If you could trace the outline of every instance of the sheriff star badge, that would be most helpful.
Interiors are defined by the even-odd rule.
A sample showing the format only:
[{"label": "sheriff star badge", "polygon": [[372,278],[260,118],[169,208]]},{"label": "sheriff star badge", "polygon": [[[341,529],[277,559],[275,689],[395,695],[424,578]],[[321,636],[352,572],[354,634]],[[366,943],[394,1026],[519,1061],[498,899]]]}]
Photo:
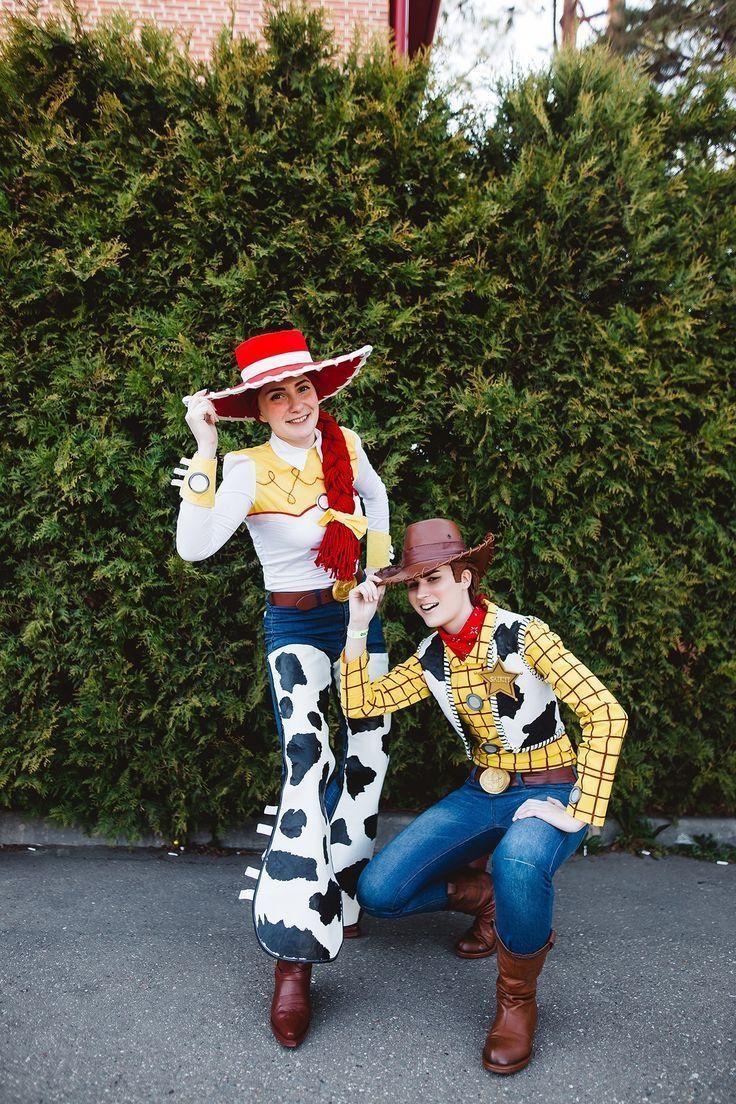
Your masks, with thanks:
[{"label": "sheriff star badge", "polygon": [[501,661],[497,659],[492,669],[485,668],[481,670],[480,675],[487,689],[489,695],[502,693],[516,701],[517,697],[515,684],[520,674],[506,670]]}]

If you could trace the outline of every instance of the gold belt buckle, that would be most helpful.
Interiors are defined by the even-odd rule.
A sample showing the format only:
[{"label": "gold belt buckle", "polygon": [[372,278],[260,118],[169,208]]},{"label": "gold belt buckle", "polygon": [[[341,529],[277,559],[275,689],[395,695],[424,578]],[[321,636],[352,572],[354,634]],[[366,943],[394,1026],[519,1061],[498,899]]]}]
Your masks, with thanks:
[{"label": "gold belt buckle", "polygon": [[478,781],[482,789],[489,794],[499,794],[505,791],[509,786],[511,779],[510,772],[502,768],[494,767],[488,767],[478,776]]},{"label": "gold belt buckle", "polygon": [[332,591],[333,598],[338,602],[343,603],[348,600],[350,592],[354,589],[357,584],[357,580],[354,576],[352,579],[344,580],[338,580],[333,584]]}]

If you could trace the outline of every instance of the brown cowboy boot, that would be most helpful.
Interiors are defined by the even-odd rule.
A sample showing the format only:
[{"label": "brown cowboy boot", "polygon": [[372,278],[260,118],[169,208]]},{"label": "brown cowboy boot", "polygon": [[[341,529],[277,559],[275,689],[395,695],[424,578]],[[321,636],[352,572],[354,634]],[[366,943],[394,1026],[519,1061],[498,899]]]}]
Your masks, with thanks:
[{"label": "brown cowboy boot", "polygon": [[499,1074],[510,1074],[521,1070],[530,1063],[537,1016],[536,985],[547,955],[555,941],[556,933],[552,930],[548,941],[542,948],[532,954],[521,955],[513,954],[497,936],[498,977],[497,982],[497,1008],[494,1022],[488,1034],[483,1051],[483,1064],[486,1069]]},{"label": "brown cowboy boot", "polygon": [[496,946],[496,938],[494,929],[495,905],[491,875],[483,870],[469,867],[456,872],[447,887],[448,897],[448,908],[475,916],[473,923],[455,945],[455,952],[460,958],[473,959],[484,958],[493,954]]},{"label": "brown cowboy boot", "polygon": [[275,986],[271,1009],[271,1025],[273,1033],[281,1045],[290,1048],[297,1047],[306,1036],[310,1021],[310,986],[312,965],[308,963],[294,963],[278,959],[275,969]]}]

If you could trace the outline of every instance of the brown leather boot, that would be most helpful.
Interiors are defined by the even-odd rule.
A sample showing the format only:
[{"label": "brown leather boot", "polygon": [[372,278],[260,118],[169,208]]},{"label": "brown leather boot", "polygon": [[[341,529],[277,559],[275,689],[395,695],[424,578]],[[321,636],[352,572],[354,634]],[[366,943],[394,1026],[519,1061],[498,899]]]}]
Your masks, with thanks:
[{"label": "brown leather boot", "polygon": [[552,930],[548,941],[542,948],[532,954],[522,955],[513,954],[497,936],[498,977],[497,984],[497,1008],[494,1022],[488,1034],[483,1051],[483,1064],[486,1069],[499,1074],[510,1074],[519,1071],[529,1064],[531,1059],[534,1034],[537,1020],[536,990],[538,977],[543,967],[547,955],[555,941],[556,933]]},{"label": "brown leather boot", "polygon": [[484,870],[468,867],[457,872],[447,886],[448,898],[448,908],[475,916],[473,923],[455,945],[455,952],[460,958],[473,959],[484,958],[493,954],[496,946],[496,939],[493,921],[495,917],[495,903],[491,876]]},{"label": "brown leather boot", "polygon": [[271,1025],[273,1033],[282,1046],[292,1048],[297,1047],[306,1036],[310,1021],[310,986],[312,965],[278,960],[275,969],[275,986],[271,1009]]}]

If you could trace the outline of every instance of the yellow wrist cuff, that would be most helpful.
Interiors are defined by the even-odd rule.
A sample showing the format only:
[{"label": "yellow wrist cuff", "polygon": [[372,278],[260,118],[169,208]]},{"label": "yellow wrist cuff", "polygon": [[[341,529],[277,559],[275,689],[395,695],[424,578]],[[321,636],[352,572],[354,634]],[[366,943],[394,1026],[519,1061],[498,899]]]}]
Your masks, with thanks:
[{"label": "yellow wrist cuff", "polygon": [[199,458],[196,454],[191,461],[183,477],[180,494],[182,499],[197,506],[211,508],[215,505],[215,487],[217,467],[217,459]]},{"label": "yellow wrist cuff", "polygon": [[372,530],[368,530],[366,542],[366,570],[377,569],[388,566],[391,561],[392,551],[390,534]]}]

